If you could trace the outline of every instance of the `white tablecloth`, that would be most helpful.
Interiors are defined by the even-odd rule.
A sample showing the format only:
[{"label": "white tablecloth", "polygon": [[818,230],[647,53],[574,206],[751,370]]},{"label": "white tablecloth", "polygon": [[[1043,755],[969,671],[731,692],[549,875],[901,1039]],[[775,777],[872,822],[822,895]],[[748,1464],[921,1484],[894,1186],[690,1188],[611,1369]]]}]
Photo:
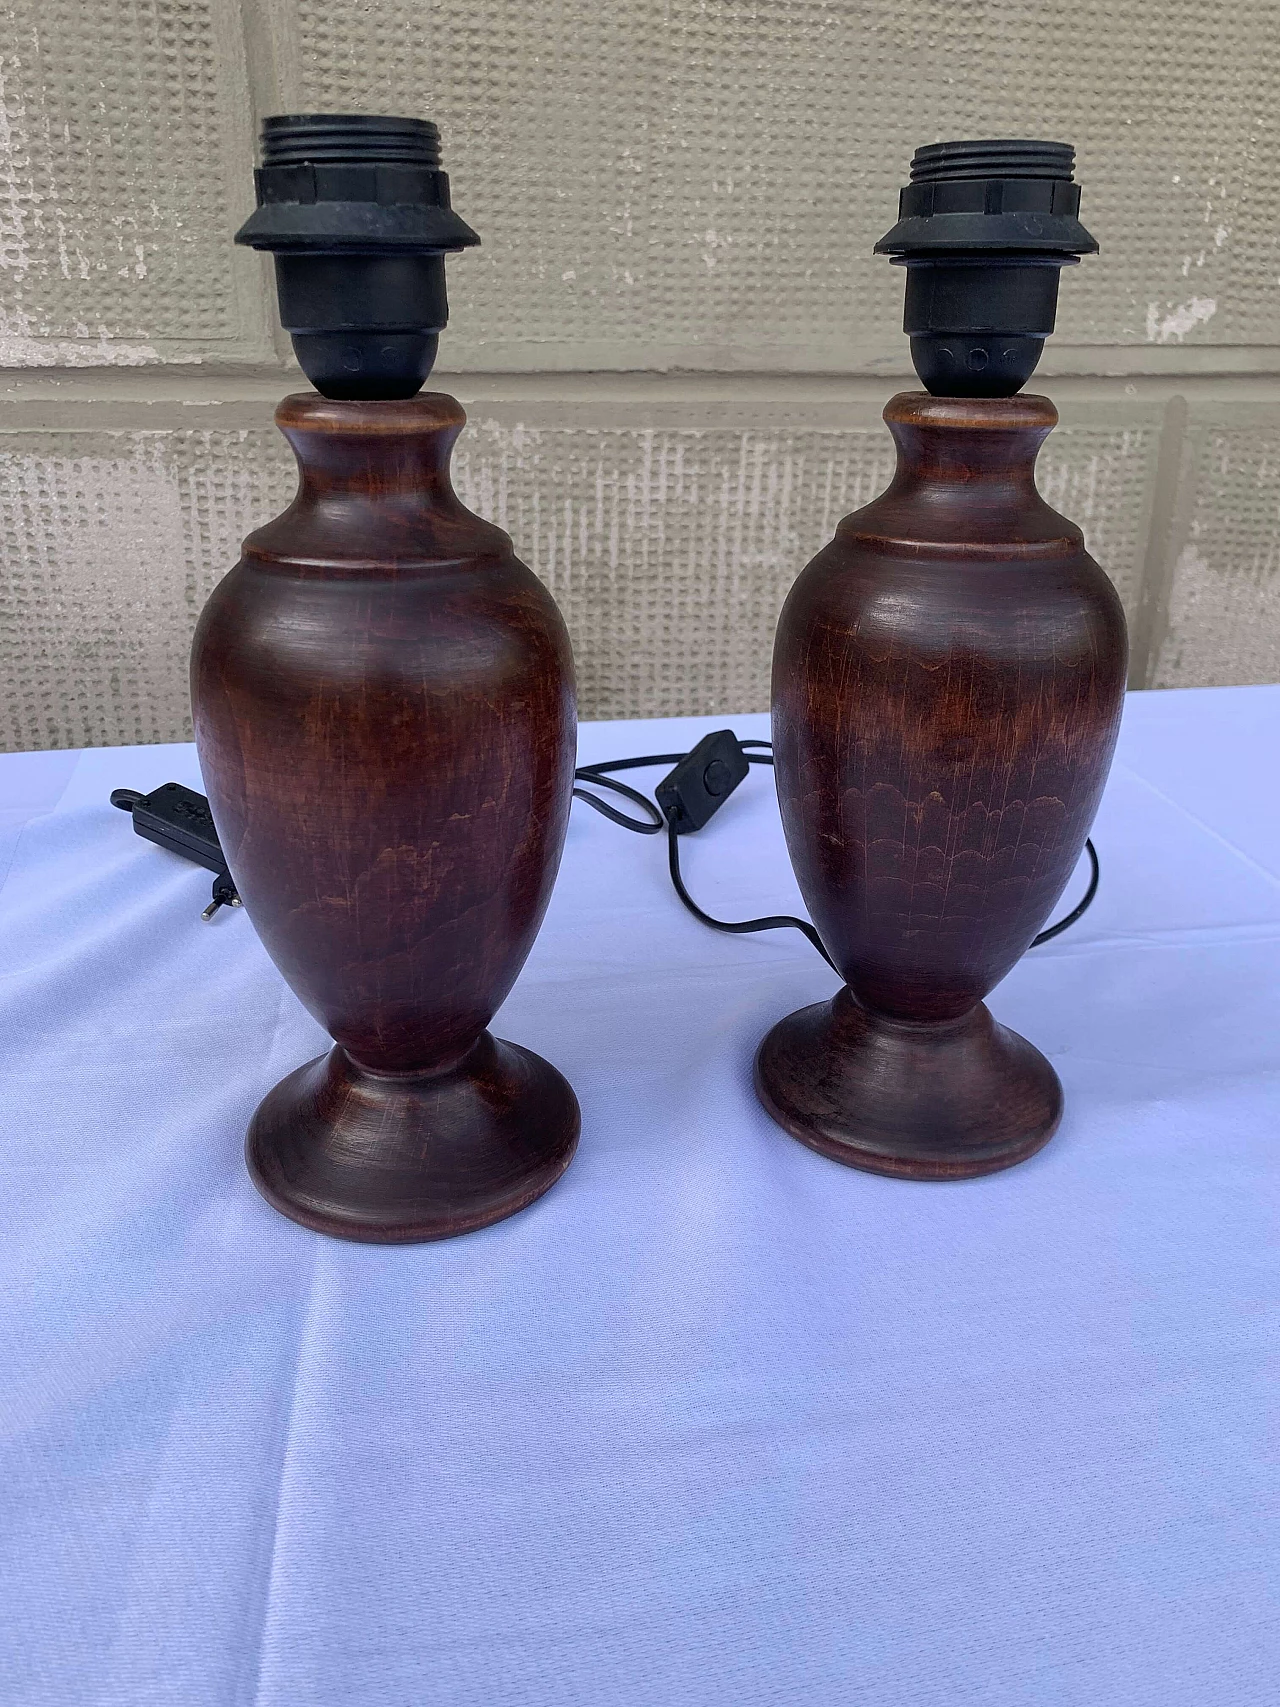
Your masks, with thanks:
[{"label": "white tablecloth", "polygon": [[[0,758],[0,1204],[0,1700],[7,1705],[684,1707],[774,1703],[1021,1707],[1245,1707],[1280,1700],[1276,1443],[1280,1172],[1280,688],[1134,695],[1095,836],[1104,868],[1098,901],[1075,930],[1026,958],[991,999],[994,1012],[1049,1053],[1066,1085],[1067,1117],[1047,1150],[1014,1171],[961,1185],[905,1184],[844,1169],[784,1137],[754,1101],[751,1054],[774,1019],[831,991],[835,978],[796,933],[724,938],[695,924],[669,891],[662,841],[628,835],[578,805],[550,917],[495,1031],[540,1050],[573,1080],[584,1111],[578,1159],[545,1200],[500,1226],[446,1244],[382,1249],[328,1241],[277,1216],[255,1194],[240,1158],[245,1123],[267,1088],[326,1041],[279,980],[242,912],[201,923],[209,876],[143,842],[106,800],[111,787],[200,781],[191,748],[160,747]],[[797,907],[768,771],[758,771],[685,853],[688,881],[705,905],[730,917]],[[762,717],[586,726],[584,758],[685,747],[709,727],[766,733]]]}]

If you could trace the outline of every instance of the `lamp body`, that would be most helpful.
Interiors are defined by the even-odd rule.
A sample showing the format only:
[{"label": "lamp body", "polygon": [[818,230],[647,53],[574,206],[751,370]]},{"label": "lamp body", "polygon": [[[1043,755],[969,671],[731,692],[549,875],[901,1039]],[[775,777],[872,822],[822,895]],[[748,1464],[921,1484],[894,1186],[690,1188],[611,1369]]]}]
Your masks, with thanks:
[{"label": "lamp body", "polygon": [[299,460],[300,489],[288,511],[246,539],[241,561],[215,589],[198,624],[192,656],[192,696],[198,753],[219,837],[249,917],[287,983],[336,1041],[333,1050],[282,1080],[256,1112],[247,1135],[247,1161],[258,1188],[281,1212],[319,1231],[376,1242],[438,1238],[480,1227],[520,1208],[549,1188],[573,1155],[580,1118],[572,1089],[550,1064],[485,1029],[527,958],[550,896],[568,823],[575,744],[574,688],[569,640],[554,602],[499,529],[467,511],[449,485],[449,454],[466,417],[452,397],[428,393],[406,400],[356,403],[302,393],[283,400],[275,417]]},{"label": "lamp body", "polygon": [[769,1112],[797,1139],[846,1163],[880,1173],[926,1179],[961,1178],[1018,1163],[1046,1142],[1061,1119],[1062,1091],[1051,1065],[1030,1043],[994,1022],[982,999],[1011,969],[1049,917],[1078,861],[1108,773],[1121,718],[1127,659],[1125,619],[1112,583],[1085,550],[1080,530],[1045,504],[1034,484],[1035,455],[1058,415],[1043,396],[955,399],[908,392],[892,399],[884,415],[898,446],[898,467],[888,491],[846,520],[793,586],[778,624],[773,673],[773,737],[780,804],[794,870],[814,922],[846,985],[836,997],[786,1017],[766,1036],[756,1059],[756,1089]]}]

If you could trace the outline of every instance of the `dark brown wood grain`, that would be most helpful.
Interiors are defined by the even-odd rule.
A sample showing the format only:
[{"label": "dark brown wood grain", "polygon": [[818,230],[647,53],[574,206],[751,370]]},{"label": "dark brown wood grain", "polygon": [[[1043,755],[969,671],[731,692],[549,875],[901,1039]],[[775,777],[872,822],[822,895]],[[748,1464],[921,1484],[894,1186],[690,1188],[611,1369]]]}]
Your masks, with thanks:
[{"label": "dark brown wood grain", "polygon": [[1051,1066],[1027,1042],[993,1023],[981,999],[1010,971],[1047,919],[1078,861],[1108,773],[1122,709],[1127,650],[1123,611],[1110,581],[1085,550],[1080,530],[1045,504],[1034,484],[1035,455],[1058,415],[1043,396],[958,400],[908,392],[892,399],[884,414],[898,446],[898,469],[886,493],[841,523],[834,539],[798,577],[781,615],[774,656],[773,729],[779,797],[793,865],[811,915],[848,988],[834,1000],[788,1017],[767,1036],[757,1057],[756,1084],[765,1106],[796,1138],[857,1167],[916,1178],[951,1178],[993,1171],[1026,1157],[1050,1137],[1061,1114],[1061,1091]]},{"label": "dark brown wood grain", "polygon": [[507,534],[466,510],[449,485],[449,453],[466,418],[455,399],[431,393],[396,402],[339,402],[309,393],[286,397],[275,417],[299,459],[300,491],[288,511],[246,539],[242,560],[213,592],[199,623],[192,656],[192,700],[201,766],[222,845],[250,918],[288,984],[336,1041],[334,1051],[282,1081],[261,1106],[248,1132],[247,1159],[258,1187],[283,1213],[323,1231],[368,1241],[446,1237],[509,1215],[549,1187],[572,1158],[580,1122],[573,1092],[554,1069],[525,1050],[495,1042],[485,1029],[527,958],[551,893],[567,825],[575,745],[572,660],[566,631],[551,596],[514,554]]}]

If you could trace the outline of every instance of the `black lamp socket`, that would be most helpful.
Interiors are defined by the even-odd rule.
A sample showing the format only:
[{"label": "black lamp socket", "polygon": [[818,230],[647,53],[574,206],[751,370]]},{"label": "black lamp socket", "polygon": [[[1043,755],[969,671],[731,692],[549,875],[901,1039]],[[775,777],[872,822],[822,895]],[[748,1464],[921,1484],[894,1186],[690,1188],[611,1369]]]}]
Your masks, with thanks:
[{"label": "black lamp socket", "polygon": [[904,322],[916,371],[930,393],[953,396],[1007,396],[1018,392],[1030,377],[1055,324],[1060,270],[1099,246],[1078,220],[1080,187],[1073,182],[1074,150],[1067,144],[1024,140],[937,143],[917,150],[911,165],[911,183],[901,191],[898,223],[874,248],[907,269]]},{"label": "black lamp socket", "polygon": [[236,242],[274,253],[279,314],[305,374],[323,395],[343,399],[394,399],[415,395],[429,375],[448,316],[444,254],[479,244],[479,237],[451,210],[447,175],[441,169],[437,126],[421,119],[357,115],[281,115],[263,122],[261,165],[255,173],[258,208],[236,235]]}]

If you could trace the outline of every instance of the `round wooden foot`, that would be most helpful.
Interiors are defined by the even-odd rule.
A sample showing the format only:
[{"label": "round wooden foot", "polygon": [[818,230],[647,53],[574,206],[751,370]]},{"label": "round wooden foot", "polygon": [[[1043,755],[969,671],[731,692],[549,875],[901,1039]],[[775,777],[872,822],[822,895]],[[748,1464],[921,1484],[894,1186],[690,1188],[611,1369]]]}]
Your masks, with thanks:
[{"label": "round wooden foot", "polygon": [[876,1173],[926,1180],[960,1179],[997,1171],[1027,1158],[1047,1142],[1060,1121],[1063,1091],[1046,1058],[1021,1036],[995,1023],[984,1003],[957,1020],[924,1025],[893,1020],[859,1007],[846,988],[832,1000],[792,1013],[769,1032],[757,1052],[755,1084],[763,1105],[786,1131],[808,1146],[846,1164]]},{"label": "round wooden foot", "polygon": [[245,1148],[249,1170],[259,1191],[279,1212],[316,1231],[353,1240],[383,1243],[435,1240],[475,1230],[513,1214],[540,1196],[559,1178],[574,1154],[580,1127],[579,1107],[570,1085],[548,1062],[524,1048],[494,1039],[486,1032],[456,1069],[434,1076],[383,1076],[363,1070],[339,1047],[289,1075],[268,1094],[250,1124]]}]

